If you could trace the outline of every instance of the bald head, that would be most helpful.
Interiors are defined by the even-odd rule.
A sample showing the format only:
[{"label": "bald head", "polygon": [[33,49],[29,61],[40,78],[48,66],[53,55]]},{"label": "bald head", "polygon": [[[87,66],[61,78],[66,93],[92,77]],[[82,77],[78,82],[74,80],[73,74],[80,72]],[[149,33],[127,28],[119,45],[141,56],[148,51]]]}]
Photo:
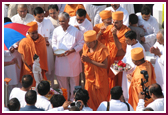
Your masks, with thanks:
[{"label": "bald head", "polygon": [[25,4],[18,4],[17,11],[19,15],[21,18],[25,18],[27,13],[27,5]]},{"label": "bald head", "polygon": [[159,43],[160,44],[164,45],[164,29],[161,29],[157,34],[156,36],[157,40]]},{"label": "bald head", "polygon": [[27,8],[27,5],[25,4],[18,4],[17,9],[20,8]]}]

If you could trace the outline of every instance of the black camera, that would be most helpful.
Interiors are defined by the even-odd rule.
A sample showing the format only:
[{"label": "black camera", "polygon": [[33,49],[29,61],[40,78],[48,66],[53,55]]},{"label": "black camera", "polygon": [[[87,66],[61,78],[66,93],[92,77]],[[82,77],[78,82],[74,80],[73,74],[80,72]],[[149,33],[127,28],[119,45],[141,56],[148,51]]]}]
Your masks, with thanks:
[{"label": "black camera", "polygon": [[143,92],[140,93],[143,95],[145,95],[145,100],[150,99],[151,98],[149,94],[149,87],[148,89],[149,85],[147,88],[144,84],[148,82],[148,77],[149,79],[148,72],[144,70],[143,70],[139,73],[143,74],[146,81],[143,81],[142,77],[141,79],[141,83]]},{"label": "black camera", "polygon": [[77,101],[75,102],[73,102],[69,105],[71,106],[75,106],[79,108],[80,108],[81,104],[81,102]]}]

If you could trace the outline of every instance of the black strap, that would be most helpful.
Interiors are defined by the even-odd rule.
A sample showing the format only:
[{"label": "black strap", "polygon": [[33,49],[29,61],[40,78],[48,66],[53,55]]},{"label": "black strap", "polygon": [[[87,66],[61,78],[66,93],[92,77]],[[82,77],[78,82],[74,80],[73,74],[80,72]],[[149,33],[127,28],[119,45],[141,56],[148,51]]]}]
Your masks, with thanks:
[{"label": "black strap", "polygon": [[128,111],[130,111],[130,107],[128,103],[127,102],[123,102],[127,105]]},{"label": "black strap", "polygon": [[109,111],[109,108],[110,104],[111,103],[107,102],[107,110],[105,111]]}]

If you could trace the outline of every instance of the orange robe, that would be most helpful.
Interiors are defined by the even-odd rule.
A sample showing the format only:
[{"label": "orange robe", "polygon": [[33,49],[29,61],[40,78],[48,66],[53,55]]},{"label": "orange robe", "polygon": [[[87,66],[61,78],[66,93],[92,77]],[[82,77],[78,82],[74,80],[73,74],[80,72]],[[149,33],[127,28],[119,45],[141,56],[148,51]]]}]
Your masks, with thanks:
[{"label": "orange robe", "polygon": [[[115,76],[111,70],[110,71],[110,67],[114,62],[114,60],[120,60],[124,57],[122,56],[116,57],[116,55],[118,51],[118,50],[113,39],[113,36],[111,30],[114,26],[113,25],[109,25],[103,33],[103,34],[99,40],[101,42],[105,45],[106,45],[109,51],[109,55],[110,53],[108,60],[108,68],[109,84],[109,90],[115,86],[121,86],[122,80],[122,72],[119,73]],[[124,25],[123,25],[119,31],[119,33],[117,33],[117,36],[119,40],[122,45],[122,49],[126,52],[125,34],[125,33],[131,29]],[[99,32],[101,27],[104,26],[104,23],[99,23],[101,24],[96,24],[94,28],[94,29],[97,33]],[[110,96],[110,93],[109,94]]]},{"label": "orange robe", "polygon": [[[32,66],[34,61],[33,58],[34,54],[37,54],[38,55],[40,59],[39,64],[40,62],[40,66],[42,70],[42,74],[44,79],[47,80],[46,75],[45,77],[45,72],[48,71],[47,58],[47,52],[45,39],[39,34],[38,33],[39,37],[36,41],[31,40],[33,39],[28,35],[27,34],[26,38],[22,39],[19,44],[18,51],[19,53],[23,55],[23,57],[27,64]],[[21,81],[23,75],[30,74],[33,78],[33,74],[31,70],[23,63],[21,71],[21,75],[20,80]],[[33,80],[33,86],[35,86],[35,80]]]},{"label": "orange robe", "polygon": [[[142,77],[143,81],[146,81],[143,74],[139,73],[142,71],[140,70],[146,70],[148,73],[149,79],[148,77],[148,82],[146,83],[145,84],[146,87],[157,82],[156,81],[155,79],[156,79],[154,68],[150,62],[146,61],[146,62],[138,66],[137,65],[134,71],[133,70],[132,78],[129,90],[129,96],[128,103],[130,103],[135,111],[139,101],[138,94],[139,96],[139,92],[142,92],[141,79]],[[145,99],[145,106],[146,106],[153,101],[152,98],[151,98],[146,101]]]},{"label": "orange robe", "polygon": [[[102,101],[108,101],[108,91],[109,93],[108,80],[107,69],[98,67],[92,64],[85,62],[84,63],[85,82],[85,89],[88,91],[89,95],[88,106],[94,110],[94,111],[97,110],[97,109],[99,105]],[[83,54],[81,55],[85,55],[89,56],[90,59],[100,63],[102,63],[108,56],[109,55],[107,47],[102,44],[102,43],[98,41],[98,44],[96,50],[92,53],[90,53],[88,48],[85,43],[83,47]]]},{"label": "orange robe", "polygon": [[[67,4],[66,4],[64,9],[64,13],[65,11],[67,13],[71,16],[69,17],[76,16],[76,13],[78,9],[85,9],[83,5],[81,4],[69,4],[71,5]],[[86,17],[90,22],[91,20],[88,14],[86,14]]]}]

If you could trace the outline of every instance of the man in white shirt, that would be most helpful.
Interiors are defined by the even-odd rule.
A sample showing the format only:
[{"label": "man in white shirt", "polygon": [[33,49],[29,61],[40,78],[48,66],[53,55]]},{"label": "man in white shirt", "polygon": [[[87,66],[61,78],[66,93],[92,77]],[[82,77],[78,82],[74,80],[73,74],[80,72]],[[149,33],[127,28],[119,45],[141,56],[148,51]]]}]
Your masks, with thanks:
[{"label": "man in white shirt", "polygon": [[89,30],[93,30],[93,27],[91,23],[86,17],[86,10],[84,9],[78,9],[76,13],[76,16],[71,17],[69,23],[71,25],[75,27],[83,33]]},{"label": "man in white shirt", "polygon": [[50,39],[52,39],[52,35],[53,33],[54,27],[51,21],[49,20],[51,19],[45,18],[44,17],[44,10],[40,7],[36,7],[34,10],[34,14],[35,20],[33,21],[37,22],[38,26],[38,33],[42,35],[45,38],[46,42],[46,46],[43,46],[47,48],[47,58],[48,68],[48,72],[46,72],[46,74],[47,80],[51,81],[51,87],[55,86],[54,85],[54,63],[53,65],[54,61],[54,53],[51,46],[52,42],[51,44],[52,40]]},{"label": "man in white shirt", "polygon": [[[67,89],[68,97],[69,100],[73,101],[73,93],[74,87],[79,85],[79,75],[82,71],[82,66],[79,52],[80,52],[83,47],[84,42],[82,33],[76,28],[68,24],[70,16],[67,13],[63,12],[64,13],[60,13],[58,17],[60,25],[62,25],[54,29],[52,40],[52,47],[54,51],[58,49],[62,49],[66,51],[64,54],[65,55],[57,56],[56,55],[55,64],[55,74],[57,78],[59,85],[60,89],[62,87]],[[70,94],[71,92],[71,96]]]},{"label": "man in white shirt", "polygon": [[49,17],[48,17],[51,21],[55,28],[59,26],[58,16],[59,12],[58,6],[56,4],[54,5],[49,5],[48,9],[49,13]]},{"label": "man in white shirt", "polygon": [[32,15],[26,12],[29,11],[27,9],[27,5],[25,4],[20,4],[18,5],[17,6],[17,13],[19,14],[17,14],[12,17],[11,18],[12,22],[16,23],[25,24],[25,25],[30,22],[34,20],[34,19],[33,15]]},{"label": "man in white shirt", "polygon": [[129,24],[129,14],[126,9],[123,8],[119,5],[121,4],[111,4],[111,6],[106,8],[105,9],[105,10],[109,10],[113,12],[120,11],[122,11],[124,14],[123,20],[123,24],[127,26],[128,28]]},{"label": "man in white shirt", "polygon": [[59,94],[55,94],[51,97],[50,101],[52,105],[52,109],[47,110],[50,111],[62,111],[66,110],[71,103],[71,101],[66,101],[66,100],[63,95]]},{"label": "man in white shirt", "polygon": [[148,50],[153,46],[156,41],[156,35],[159,30],[159,25],[156,19],[157,18],[154,18],[151,14],[150,8],[147,6],[143,6],[141,10],[141,13],[137,13],[136,15],[138,16],[138,26],[142,27],[145,31],[145,36],[141,37],[141,41],[143,42],[142,46],[143,45],[146,51],[150,51]]},{"label": "man in white shirt", "polygon": [[24,75],[22,78],[22,88],[16,88],[18,87],[13,88],[10,94],[9,100],[13,98],[17,98],[18,99],[20,103],[20,107],[25,107],[26,106],[25,97],[26,92],[31,89],[32,83],[33,83],[33,79],[31,75]]},{"label": "man in white shirt", "polygon": [[[123,92],[121,87],[120,86],[116,86],[112,88],[110,92],[111,94],[111,100],[109,102],[109,106],[108,103],[105,101],[103,101],[99,106],[97,110],[98,111],[128,111],[128,107],[129,106],[131,111],[134,111],[131,105],[129,104],[127,103],[126,105],[126,103],[125,103],[120,100],[123,100]],[[107,110],[107,106],[109,109],[110,110]],[[127,107],[127,105],[128,104],[129,105]]]},{"label": "man in white shirt", "polygon": [[[155,111],[164,111],[164,97],[162,91],[162,90],[159,84],[155,83],[157,84],[154,84],[150,85],[149,90],[149,94],[150,96],[154,101],[146,106],[146,108],[149,107],[150,107]],[[145,95],[142,95],[140,92],[139,95],[139,101],[138,105],[136,109],[136,111],[142,111],[145,107],[144,106],[145,102],[144,101]]]},{"label": "man in white shirt", "polygon": [[136,36],[136,32],[135,32],[131,30],[131,31],[126,32],[125,35],[125,41],[127,45],[126,52],[126,53],[122,60],[124,63],[127,63],[132,67],[131,70],[125,71],[123,72],[122,79],[122,84],[123,94],[125,98],[126,101],[128,101],[129,95],[128,96],[129,92],[129,89],[130,83],[127,78],[127,75],[133,72],[136,66],[132,61],[131,54],[131,52],[130,51],[134,48],[141,47],[143,50],[144,55],[145,55],[145,51],[142,45],[137,41]]},{"label": "man in white shirt", "polygon": [[47,98],[48,97],[44,97],[49,93],[50,89],[50,85],[48,81],[42,81],[38,84],[37,89],[38,95],[37,96],[37,100],[35,104],[36,107],[42,109],[44,109],[46,111],[53,108],[52,107],[52,106],[50,102]]},{"label": "man in white shirt", "polygon": [[164,74],[165,76],[164,71],[164,31],[163,29],[159,31],[156,36],[157,40],[157,41],[154,45],[154,46],[150,48],[150,52],[154,54],[155,54],[156,58],[155,67],[154,66],[156,77],[156,81],[161,87],[163,91],[164,92],[165,92],[164,85]]}]

